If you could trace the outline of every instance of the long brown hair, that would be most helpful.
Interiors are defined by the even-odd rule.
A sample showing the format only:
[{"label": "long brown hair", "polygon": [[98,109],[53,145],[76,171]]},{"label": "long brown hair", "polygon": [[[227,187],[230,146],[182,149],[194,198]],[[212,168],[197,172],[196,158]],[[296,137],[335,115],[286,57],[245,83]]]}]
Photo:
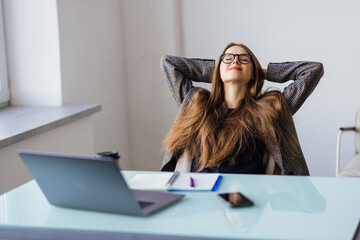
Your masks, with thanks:
[{"label": "long brown hair", "polygon": [[224,160],[230,157],[232,162],[235,162],[234,158],[243,145],[258,138],[265,142],[265,135],[269,130],[275,133],[281,145],[286,146],[288,151],[292,152],[296,151],[297,138],[287,129],[280,128],[284,123],[287,109],[283,104],[281,93],[275,90],[262,92],[262,88],[264,83],[264,72],[259,62],[254,54],[246,45],[231,43],[224,48],[223,55],[229,47],[238,46],[244,48],[252,58],[253,70],[252,77],[247,86],[247,91],[241,104],[226,117],[228,110],[227,104],[224,99],[224,87],[220,75],[220,68],[221,60],[219,56],[212,77],[212,87],[211,92],[204,89],[197,92],[191,100],[188,107],[178,115],[163,144],[166,149],[167,153],[177,153],[182,151],[186,148],[189,150],[191,159],[200,153],[197,172],[207,167],[219,167]]}]

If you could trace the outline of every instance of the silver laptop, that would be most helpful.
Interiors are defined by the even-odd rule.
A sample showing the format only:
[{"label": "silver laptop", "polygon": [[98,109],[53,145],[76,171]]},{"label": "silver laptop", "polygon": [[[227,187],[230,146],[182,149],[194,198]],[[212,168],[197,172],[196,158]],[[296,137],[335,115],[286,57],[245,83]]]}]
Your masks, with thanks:
[{"label": "silver laptop", "polygon": [[90,156],[56,153],[43,152],[23,150],[19,150],[19,154],[50,204],[62,207],[89,210],[120,214],[140,216],[145,216],[173,203],[184,197],[185,195],[160,192],[135,190],[130,190],[113,158],[108,156]]}]

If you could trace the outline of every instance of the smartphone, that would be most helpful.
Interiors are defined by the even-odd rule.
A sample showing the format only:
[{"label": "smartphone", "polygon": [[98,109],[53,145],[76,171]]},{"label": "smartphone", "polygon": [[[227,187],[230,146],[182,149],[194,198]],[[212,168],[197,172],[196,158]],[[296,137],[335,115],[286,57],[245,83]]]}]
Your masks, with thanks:
[{"label": "smartphone", "polygon": [[231,207],[236,207],[251,206],[255,204],[249,199],[239,192],[233,192],[229,193],[222,193],[217,195],[222,199]]}]

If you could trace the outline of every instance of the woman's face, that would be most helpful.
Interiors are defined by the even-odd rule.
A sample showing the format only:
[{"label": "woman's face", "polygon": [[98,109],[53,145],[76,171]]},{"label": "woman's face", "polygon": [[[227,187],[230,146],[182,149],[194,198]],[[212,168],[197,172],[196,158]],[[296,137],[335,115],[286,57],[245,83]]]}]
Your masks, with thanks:
[{"label": "woman's face", "polygon": [[[223,63],[225,62],[221,61],[220,66],[220,76],[222,80],[224,83],[234,81],[246,84],[249,82],[252,76],[253,70],[253,65],[251,60],[249,63],[241,63],[246,61],[246,57],[247,56],[235,56],[235,57],[232,62],[228,63]],[[225,51],[225,54],[244,54],[248,55],[248,52],[243,48],[239,46],[232,46]],[[240,61],[239,58],[245,58],[243,61]],[[230,60],[231,58],[233,56],[230,56]]]}]

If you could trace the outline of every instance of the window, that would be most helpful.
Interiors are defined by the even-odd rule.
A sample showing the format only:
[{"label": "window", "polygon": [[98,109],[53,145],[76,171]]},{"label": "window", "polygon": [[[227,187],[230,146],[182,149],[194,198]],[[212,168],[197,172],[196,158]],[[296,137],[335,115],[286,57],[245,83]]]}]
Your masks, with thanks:
[{"label": "window", "polygon": [[7,74],[6,59],[5,37],[4,33],[3,8],[3,2],[4,1],[0,0],[0,107],[8,105],[10,97],[9,95],[8,80]]}]

